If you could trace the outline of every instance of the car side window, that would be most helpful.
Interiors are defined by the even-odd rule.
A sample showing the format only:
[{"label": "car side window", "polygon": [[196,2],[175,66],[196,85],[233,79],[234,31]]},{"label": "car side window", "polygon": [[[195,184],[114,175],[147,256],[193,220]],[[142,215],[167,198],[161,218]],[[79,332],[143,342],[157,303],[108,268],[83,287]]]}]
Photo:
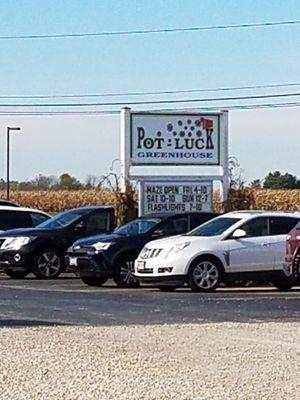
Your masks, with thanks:
[{"label": "car side window", "polygon": [[96,232],[107,231],[109,227],[109,213],[105,212],[100,212],[89,215],[85,220],[86,231],[87,233],[92,232]]},{"label": "car side window", "polygon": [[273,235],[281,235],[288,234],[296,225],[299,220],[297,218],[281,217],[271,217],[270,220],[270,234]]},{"label": "car side window", "polygon": [[46,215],[35,212],[31,212],[33,213],[30,213],[31,219],[31,226],[34,227],[38,226],[41,223],[49,219]]},{"label": "car side window", "polygon": [[189,228],[189,225],[188,216],[183,216],[176,218],[167,220],[165,224],[163,224],[162,229],[169,235],[176,235],[188,232]]},{"label": "car side window", "polygon": [[30,215],[28,212],[18,211],[6,211],[2,210],[4,211],[0,211],[0,230],[7,230],[17,228],[31,227],[31,220]]},{"label": "car side window", "polygon": [[268,222],[268,218],[266,217],[261,217],[250,220],[239,228],[243,230],[247,233],[247,237],[254,237],[267,236],[269,235]]}]

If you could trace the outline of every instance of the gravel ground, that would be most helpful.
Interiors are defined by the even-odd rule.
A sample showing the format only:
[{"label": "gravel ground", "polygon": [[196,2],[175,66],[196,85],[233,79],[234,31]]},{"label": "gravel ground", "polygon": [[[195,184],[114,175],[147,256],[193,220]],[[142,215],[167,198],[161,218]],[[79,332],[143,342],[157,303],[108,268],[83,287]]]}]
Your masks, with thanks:
[{"label": "gravel ground", "polygon": [[215,400],[222,399],[264,399],[300,399],[300,324],[296,323],[219,323],[217,324],[195,324],[101,327],[55,327],[1,328],[0,333],[0,399],[7,400],[41,400],[86,400],[93,399],[98,400],[115,399],[119,400],[184,399]]}]

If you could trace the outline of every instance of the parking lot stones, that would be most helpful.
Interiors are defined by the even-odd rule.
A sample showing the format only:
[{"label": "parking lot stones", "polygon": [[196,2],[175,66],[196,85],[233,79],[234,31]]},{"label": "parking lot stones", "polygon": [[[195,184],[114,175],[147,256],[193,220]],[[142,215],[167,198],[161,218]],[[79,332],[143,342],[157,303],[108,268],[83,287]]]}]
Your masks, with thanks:
[{"label": "parking lot stones", "polygon": [[183,400],[266,399],[299,399],[299,392],[300,352],[300,327],[298,323],[263,323],[257,324],[224,323],[216,324],[149,325],[145,326],[89,327],[60,327],[2,328],[0,339],[0,375],[1,387],[0,400],[16,400],[77,400],[140,399],[151,400],[178,399]]}]

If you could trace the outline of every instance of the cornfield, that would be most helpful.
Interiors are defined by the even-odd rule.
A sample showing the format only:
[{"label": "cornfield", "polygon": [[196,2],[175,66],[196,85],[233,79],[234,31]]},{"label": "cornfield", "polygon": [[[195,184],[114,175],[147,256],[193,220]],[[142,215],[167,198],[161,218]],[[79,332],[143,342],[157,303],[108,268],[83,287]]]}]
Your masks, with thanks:
[{"label": "cornfield", "polygon": [[213,202],[215,211],[221,211],[223,208],[228,211],[251,209],[252,210],[286,210],[295,211],[300,210],[300,190],[276,190],[264,189],[258,190],[248,188],[244,188],[239,190],[230,190],[227,202],[223,205],[220,201],[220,195],[218,191],[215,191],[213,197]]},{"label": "cornfield", "polygon": [[[113,205],[116,210],[118,223],[120,224],[128,220],[128,217],[136,205],[137,197],[135,193],[129,186],[124,194],[118,190],[88,190],[66,191],[15,191],[11,192],[11,199],[23,206],[39,209],[48,212],[59,212],[67,209],[89,205]],[[247,188],[236,191],[231,190],[226,204],[222,206],[218,191],[214,191],[213,200],[215,211],[220,211],[223,207],[227,210],[256,209],[275,210],[300,210],[300,190],[254,190]],[[0,191],[0,198],[5,198],[5,193]]]},{"label": "cornfield", "polygon": [[[24,207],[28,207],[41,210],[46,212],[53,213],[60,212],[68,209],[91,205],[113,205],[116,211],[117,224],[119,225],[124,223],[131,219],[134,214],[134,209],[136,201],[134,191],[128,187],[125,193],[123,193],[119,190],[83,190],[69,191],[65,190],[55,191],[12,191],[10,195],[10,199]],[[5,192],[0,192],[0,198],[5,199]]]}]

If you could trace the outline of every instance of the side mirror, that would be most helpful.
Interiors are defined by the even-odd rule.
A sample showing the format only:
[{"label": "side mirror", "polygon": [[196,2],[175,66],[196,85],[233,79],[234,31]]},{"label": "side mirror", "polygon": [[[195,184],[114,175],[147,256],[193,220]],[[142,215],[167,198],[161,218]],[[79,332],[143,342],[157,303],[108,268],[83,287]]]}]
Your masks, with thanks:
[{"label": "side mirror", "polygon": [[75,225],[74,230],[74,232],[79,233],[81,233],[85,231],[86,227],[85,223],[83,221]]},{"label": "side mirror", "polygon": [[247,235],[245,231],[246,230],[240,229],[236,229],[231,236],[232,238],[236,239],[246,237]]}]

